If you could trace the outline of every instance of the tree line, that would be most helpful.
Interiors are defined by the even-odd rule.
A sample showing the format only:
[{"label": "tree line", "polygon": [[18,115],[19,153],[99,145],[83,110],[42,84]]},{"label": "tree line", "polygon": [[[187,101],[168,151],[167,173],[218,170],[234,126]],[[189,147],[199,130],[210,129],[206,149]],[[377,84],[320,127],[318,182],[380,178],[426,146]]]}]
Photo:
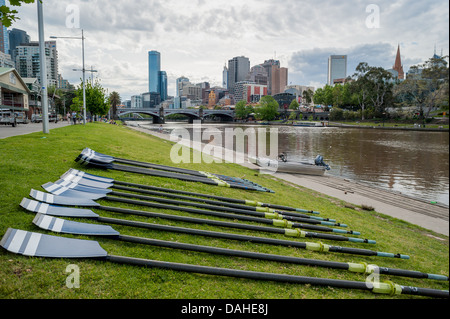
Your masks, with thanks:
[{"label": "tree line", "polygon": [[448,111],[449,103],[449,75],[446,57],[433,57],[424,63],[412,67],[406,79],[402,81],[395,79],[391,73],[380,67],[373,67],[364,62],[359,64],[353,76],[347,78],[344,84],[338,84],[317,89],[314,95],[314,103],[331,107],[330,117],[335,120],[350,119],[360,119],[385,118],[392,114],[388,111],[399,110],[404,107],[414,107],[418,112],[418,118],[428,118],[432,110],[436,108]]}]

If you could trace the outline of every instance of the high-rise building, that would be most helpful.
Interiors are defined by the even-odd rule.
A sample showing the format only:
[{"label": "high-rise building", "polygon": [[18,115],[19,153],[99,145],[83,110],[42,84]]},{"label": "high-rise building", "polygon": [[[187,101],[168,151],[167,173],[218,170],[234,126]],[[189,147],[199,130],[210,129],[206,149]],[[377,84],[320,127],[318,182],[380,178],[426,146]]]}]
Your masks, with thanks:
[{"label": "high-rise building", "polygon": [[329,57],[328,64],[328,85],[333,86],[336,79],[337,80],[341,80],[341,81],[347,77],[347,56],[345,55],[332,55]]},{"label": "high-rise building", "polygon": [[176,79],[176,97],[182,96],[180,94],[180,90],[183,82],[189,82],[189,79],[183,76],[181,77]]},{"label": "high-rise building", "polygon": [[[9,42],[8,29],[0,22],[0,51],[7,54],[11,54],[9,52]],[[0,6],[5,6],[5,0],[0,0]]]},{"label": "high-rise building", "polygon": [[278,94],[284,92],[286,86],[288,82],[288,69],[281,66],[279,60],[270,59],[265,61],[261,66],[264,68],[267,74],[267,80],[268,94],[273,95]]},{"label": "high-rise building", "polygon": [[149,51],[148,56],[149,54],[149,92],[159,93],[159,90],[160,80],[159,80],[161,68],[161,60],[160,53],[156,51]]},{"label": "high-rise building", "polygon": [[159,91],[161,99],[161,101],[166,101],[168,97],[168,80],[166,71],[160,71],[159,74]]},{"label": "high-rise building", "polygon": [[228,86],[228,69],[226,65],[225,64],[222,76],[222,86],[223,88],[227,88]]},{"label": "high-rise building", "polygon": [[148,51],[149,59],[149,93],[156,93],[160,95],[160,102],[165,101],[168,97],[168,80],[166,71],[161,71],[161,54],[157,51]]},{"label": "high-rise building", "polygon": [[243,56],[239,57],[235,57],[228,61],[228,78],[227,87],[230,93],[234,94],[234,87],[237,82],[245,81],[248,74],[250,70],[250,60],[246,57]]},{"label": "high-rise building", "polygon": [[29,35],[24,31],[19,29],[13,28],[14,29],[8,31],[9,37],[9,48],[10,46],[9,54],[10,54],[13,61],[17,60],[16,59],[16,50],[15,50],[17,46],[30,43],[31,40]]},{"label": "high-rise building", "polygon": [[[39,42],[34,42],[34,41],[27,44],[17,46],[16,49],[16,61],[15,59],[16,68],[22,78],[40,78],[40,55]],[[58,53],[55,41],[46,41],[45,44],[46,60],[47,70],[48,86],[54,86],[58,87],[59,80],[58,79]]]},{"label": "high-rise building", "polygon": [[403,80],[405,76],[401,59],[400,48],[400,44],[398,47],[397,54],[394,66],[393,65],[393,70],[397,71],[398,73],[398,78],[399,80]]}]

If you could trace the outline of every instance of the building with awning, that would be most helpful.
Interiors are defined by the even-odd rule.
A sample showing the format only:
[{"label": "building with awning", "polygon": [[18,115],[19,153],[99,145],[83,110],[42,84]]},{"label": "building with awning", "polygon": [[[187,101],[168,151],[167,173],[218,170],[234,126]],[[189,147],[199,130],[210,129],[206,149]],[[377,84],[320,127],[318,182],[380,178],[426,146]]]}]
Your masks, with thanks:
[{"label": "building with awning", "polygon": [[29,97],[31,93],[30,89],[28,87],[19,74],[14,68],[4,68],[0,67],[0,109],[9,110],[17,112],[27,112],[29,109]]}]

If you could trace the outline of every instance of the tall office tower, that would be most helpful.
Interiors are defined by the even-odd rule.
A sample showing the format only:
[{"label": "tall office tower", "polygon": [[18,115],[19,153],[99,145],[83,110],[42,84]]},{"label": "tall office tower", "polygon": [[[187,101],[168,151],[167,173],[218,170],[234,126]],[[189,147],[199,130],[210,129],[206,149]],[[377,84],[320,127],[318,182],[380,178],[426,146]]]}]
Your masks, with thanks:
[{"label": "tall office tower", "polygon": [[149,51],[148,56],[149,54],[149,92],[158,93],[160,93],[159,84],[160,86],[160,81],[161,61],[160,53],[156,51]]},{"label": "tall office tower", "polygon": [[23,44],[29,44],[31,40],[29,35],[24,31],[19,29],[13,28],[13,29],[8,31],[9,37],[9,42],[10,50],[9,54],[11,55],[11,58],[14,62],[16,59],[16,47]]},{"label": "tall office tower", "polygon": [[[39,42],[35,41],[24,45],[20,45],[16,47],[16,68],[22,78],[40,78],[40,57]],[[58,54],[55,41],[46,41],[45,44],[48,85],[58,87]]]},{"label": "tall office tower", "polygon": [[182,83],[185,82],[189,82],[189,79],[183,76],[181,77],[176,79],[176,97],[177,97],[181,96],[180,91],[181,88],[182,90]]},{"label": "tall office tower", "polygon": [[[9,49],[9,41],[8,30],[0,21],[0,51],[7,54],[10,54]],[[0,0],[0,6],[5,6],[5,0]]]},{"label": "tall office tower", "polygon": [[264,68],[267,74],[267,78],[268,94],[273,95],[278,94],[284,92],[286,86],[288,82],[288,69],[280,66],[280,61],[278,60],[271,59],[266,61],[260,65]]},{"label": "tall office tower", "polygon": [[397,71],[398,73],[398,79],[403,80],[405,76],[401,59],[400,48],[400,46],[398,46],[397,54],[394,66],[393,65],[393,70]]},{"label": "tall office tower", "polygon": [[228,83],[227,87],[230,93],[234,94],[234,89],[235,83],[240,82],[245,80],[250,70],[250,60],[246,57],[243,56],[239,57],[235,57],[228,61]]},{"label": "tall office tower", "polygon": [[168,96],[168,82],[167,75],[166,71],[160,71],[159,74],[159,91],[161,99],[161,102],[167,100]]},{"label": "tall office tower", "polygon": [[333,86],[335,80],[342,80],[346,78],[347,76],[347,56],[345,55],[332,55],[329,57],[328,64],[328,85]]},{"label": "tall office tower", "polygon": [[227,88],[228,86],[228,69],[226,65],[225,64],[222,77],[223,81],[222,82],[222,86],[223,88]]}]

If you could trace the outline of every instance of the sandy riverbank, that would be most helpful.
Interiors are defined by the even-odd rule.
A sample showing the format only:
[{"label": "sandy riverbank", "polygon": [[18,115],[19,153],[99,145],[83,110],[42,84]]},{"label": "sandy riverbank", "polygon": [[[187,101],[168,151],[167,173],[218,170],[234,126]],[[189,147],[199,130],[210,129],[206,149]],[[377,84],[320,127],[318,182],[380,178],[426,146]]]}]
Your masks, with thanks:
[{"label": "sandy riverbank", "polygon": [[[448,207],[429,203],[396,193],[383,190],[345,179],[328,175],[323,177],[277,173],[273,176],[298,186],[310,189],[331,197],[341,200],[354,205],[360,206],[364,205],[372,207],[379,213],[390,216],[447,236],[449,235],[449,211]],[[170,135],[151,130],[141,127],[134,123],[128,123],[130,128],[148,134],[150,134],[163,139],[170,140]],[[260,169],[255,165],[247,161],[241,165],[257,170]],[[202,150],[202,145],[193,145],[193,149]],[[184,141],[182,145],[191,146],[189,141]]]}]

